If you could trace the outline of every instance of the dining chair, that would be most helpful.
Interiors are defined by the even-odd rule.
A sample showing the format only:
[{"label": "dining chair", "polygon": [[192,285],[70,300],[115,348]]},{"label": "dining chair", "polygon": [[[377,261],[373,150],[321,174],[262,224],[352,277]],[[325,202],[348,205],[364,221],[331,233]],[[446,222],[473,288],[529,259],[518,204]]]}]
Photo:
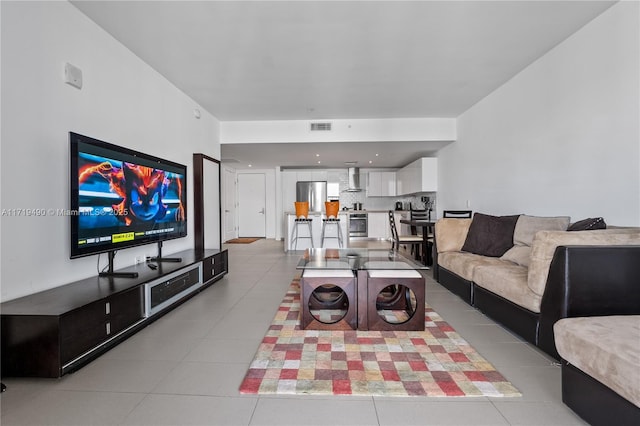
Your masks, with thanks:
[{"label": "dining chair", "polygon": [[389,211],[389,220],[392,238],[392,249],[398,250],[401,245],[405,245],[418,246],[422,244],[422,236],[414,235],[399,235],[397,229],[394,215],[394,211]]},{"label": "dining chair", "polygon": [[[425,209],[426,210],[415,210],[411,209],[410,212],[410,220],[430,220],[430,211]],[[418,232],[417,226],[411,224],[410,229],[411,235],[417,235],[422,237],[422,233]],[[411,254],[414,255],[414,248],[418,253],[420,246],[411,246]]]}]

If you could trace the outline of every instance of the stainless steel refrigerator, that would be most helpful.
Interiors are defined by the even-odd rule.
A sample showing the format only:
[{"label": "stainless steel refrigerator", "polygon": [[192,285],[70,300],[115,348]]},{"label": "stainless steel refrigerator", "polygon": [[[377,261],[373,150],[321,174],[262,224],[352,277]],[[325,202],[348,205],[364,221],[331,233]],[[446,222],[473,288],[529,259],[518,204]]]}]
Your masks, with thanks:
[{"label": "stainless steel refrigerator", "polygon": [[309,202],[309,212],[322,212],[324,208],[324,204],[327,200],[327,181],[298,181],[296,187],[296,201],[300,202],[307,201]]}]

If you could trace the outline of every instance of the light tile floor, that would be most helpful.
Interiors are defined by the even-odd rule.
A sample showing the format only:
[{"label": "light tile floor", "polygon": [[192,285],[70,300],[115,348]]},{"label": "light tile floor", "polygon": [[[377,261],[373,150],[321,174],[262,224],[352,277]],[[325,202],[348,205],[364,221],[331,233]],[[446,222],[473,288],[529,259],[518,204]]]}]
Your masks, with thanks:
[{"label": "light tile floor", "polygon": [[[353,425],[572,425],[585,423],[561,402],[560,368],[554,361],[463,302],[438,284],[427,273],[427,302],[523,393],[522,398],[402,398],[307,396],[259,396],[238,394],[238,388],[259,344],[296,272],[295,268],[300,254],[283,252],[282,241],[261,240],[251,244],[228,245],[230,273],[223,279],[75,373],[59,379],[3,379],[9,390],[0,396],[2,425],[108,425]],[[387,247],[387,243],[360,243]]]}]

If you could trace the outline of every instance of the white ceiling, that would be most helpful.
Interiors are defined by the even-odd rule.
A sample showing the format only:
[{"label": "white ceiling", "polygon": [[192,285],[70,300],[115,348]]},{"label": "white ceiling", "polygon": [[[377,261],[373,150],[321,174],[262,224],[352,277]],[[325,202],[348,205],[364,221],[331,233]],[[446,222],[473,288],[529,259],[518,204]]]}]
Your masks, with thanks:
[{"label": "white ceiling", "polygon": [[[75,6],[220,120],[272,120],[425,117],[456,117],[612,5],[610,1],[245,1],[72,1]],[[304,161],[292,154],[302,148],[287,144],[285,150],[275,143],[265,153],[280,159],[275,163],[259,161],[265,150],[243,148],[239,145],[222,145],[222,156],[266,166],[279,165],[310,165],[307,151]],[[409,155],[416,146],[396,142],[391,150],[401,159],[403,153]],[[344,155],[350,154],[348,144],[343,144]],[[422,151],[432,151],[440,147],[436,144]]]}]

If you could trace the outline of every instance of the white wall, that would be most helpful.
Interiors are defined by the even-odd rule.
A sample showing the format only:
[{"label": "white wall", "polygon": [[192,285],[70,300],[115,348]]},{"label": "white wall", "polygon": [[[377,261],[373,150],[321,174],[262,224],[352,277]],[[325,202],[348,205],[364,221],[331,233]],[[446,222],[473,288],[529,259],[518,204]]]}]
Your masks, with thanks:
[{"label": "white wall", "polygon": [[[233,121],[221,123],[221,143],[226,144],[256,143],[344,142],[415,141],[449,141],[456,140],[456,120],[452,118],[396,118],[392,119],[351,119],[329,120],[289,120],[267,121]],[[332,132],[310,132],[309,127],[309,122],[332,122]]]},{"label": "white wall", "polygon": [[438,151],[440,173],[439,177],[438,210],[464,208],[468,199],[472,210],[494,214],[570,215],[575,220],[602,215],[608,224],[640,226],[640,98],[639,17],[638,2],[621,2],[612,7],[466,112],[458,118],[458,141]]},{"label": "white wall", "polygon": [[[200,120],[194,119],[193,110],[199,106],[67,2],[2,2],[1,24],[2,40],[1,62],[2,108],[1,209],[36,208],[69,208],[69,151],[68,132],[73,131],[188,165],[188,205],[189,237],[165,243],[165,253],[169,253],[193,247],[192,176],[192,154],[197,151],[220,159],[219,122],[203,110]],[[15,217],[3,216],[1,220],[1,297],[6,300],[60,285],[96,274],[97,256],[69,260],[69,217]],[[63,83],[64,62],[70,62],[83,70],[84,87],[80,90]],[[116,258],[117,269],[132,264],[136,255],[156,253],[155,245],[121,251]],[[105,265],[106,257],[102,255],[101,264]]]}]

